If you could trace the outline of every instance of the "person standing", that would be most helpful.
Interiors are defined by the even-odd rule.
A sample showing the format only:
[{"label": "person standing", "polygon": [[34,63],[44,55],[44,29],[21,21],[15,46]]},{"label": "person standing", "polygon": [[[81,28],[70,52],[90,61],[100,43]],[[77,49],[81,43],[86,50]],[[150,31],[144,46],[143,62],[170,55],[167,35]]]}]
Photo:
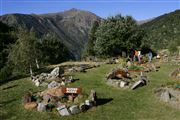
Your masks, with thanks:
[{"label": "person standing", "polygon": [[138,63],[141,64],[141,51],[138,51],[138,57],[137,55],[138,59]]},{"label": "person standing", "polygon": [[150,50],[148,54],[149,62],[153,61],[152,60],[152,58],[153,56],[151,51]]}]

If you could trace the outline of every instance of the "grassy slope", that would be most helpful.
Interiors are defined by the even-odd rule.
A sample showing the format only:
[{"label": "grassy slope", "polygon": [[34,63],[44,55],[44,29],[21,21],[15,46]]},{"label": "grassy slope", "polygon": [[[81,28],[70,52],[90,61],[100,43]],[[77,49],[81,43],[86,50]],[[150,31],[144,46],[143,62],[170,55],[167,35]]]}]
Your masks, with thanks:
[{"label": "grassy slope", "polygon": [[[23,120],[27,119],[36,120],[62,119],[65,120],[80,120],[78,119],[86,120],[84,119],[91,120],[95,119],[102,120],[131,120],[129,119],[136,120],[134,119],[143,120],[176,120],[180,119],[180,110],[172,108],[165,104],[158,101],[153,93],[155,87],[172,81],[168,76],[170,72],[175,68],[177,68],[177,66],[166,65],[161,68],[159,72],[153,72],[148,75],[150,81],[146,87],[143,87],[133,91],[129,90],[123,90],[112,88],[105,84],[105,75],[114,65],[103,65],[101,67],[89,70],[87,73],[75,73],[76,78],[80,78],[80,80],[72,84],[72,86],[78,86],[82,87],[85,93],[89,93],[92,88],[96,90],[99,98],[110,99],[112,98],[113,100],[105,104],[92,109],[84,113],[67,117],[60,117],[56,111],[49,113],[45,112],[41,113],[34,111],[28,111],[23,108],[22,103],[22,97],[28,89],[33,89],[31,90],[36,91],[39,89],[33,85],[28,79],[22,79],[10,82],[1,86],[0,87],[0,119],[9,119],[13,120],[14,119]],[[11,86],[13,88],[7,88]]]}]

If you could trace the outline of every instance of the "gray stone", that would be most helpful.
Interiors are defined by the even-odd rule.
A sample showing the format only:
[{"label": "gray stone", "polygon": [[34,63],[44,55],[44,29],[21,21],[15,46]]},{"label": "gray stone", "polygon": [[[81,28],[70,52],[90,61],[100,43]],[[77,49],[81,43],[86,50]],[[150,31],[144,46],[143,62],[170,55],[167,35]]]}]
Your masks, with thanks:
[{"label": "gray stone", "polygon": [[89,107],[84,103],[81,103],[79,106],[80,110],[83,112],[87,111]]},{"label": "gray stone", "polygon": [[48,102],[52,97],[51,95],[44,95],[43,98],[44,101]]},{"label": "gray stone", "polygon": [[73,114],[77,114],[81,112],[78,106],[79,105],[74,105],[69,108],[69,109],[72,115]]},{"label": "gray stone", "polygon": [[52,75],[50,76],[57,77],[59,76],[59,67],[57,67],[53,69],[50,74]]},{"label": "gray stone", "polygon": [[120,87],[122,88],[126,86],[127,84],[127,82],[123,81],[120,82]]},{"label": "gray stone", "polygon": [[46,105],[43,103],[38,103],[37,111],[41,112],[46,110]]},{"label": "gray stone", "polygon": [[58,85],[60,84],[55,81],[53,81],[49,84],[48,85],[49,90],[50,89],[56,87],[60,86]]},{"label": "gray stone", "polygon": [[161,100],[165,102],[171,101],[170,100],[171,96],[169,92],[167,90],[163,92],[162,92],[160,97],[160,101]]},{"label": "gray stone", "polygon": [[62,105],[57,108],[57,109],[60,115],[63,116],[67,116],[71,114],[69,112],[65,105]]},{"label": "gray stone", "polygon": [[129,61],[127,63],[128,68],[129,67],[133,64]]},{"label": "gray stone", "polygon": [[35,84],[38,88],[40,86],[40,82],[37,78],[37,80],[35,80]]},{"label": "gray stone", "polygon": [[135,82],[133,86],[131,88],[132,90],[136,89],[136,88],[146,84],[145,80],[140,80],[136,82]]},{"label": "gray stone", "polygon": [[92,107],[93,105],[91,101],[89,100],[85,100],[85,105],[89,106],[87,107]]},{"label": "gray stone", "polygon": [[97,101],[97,96],[96,91],[92,89],[89,97],[91,101]]},{"label": "gray stone", "polygon": [[49,86],[48,85],[48,83],[46,82],[42,82],[42,84],[40,84],[40,86],[45,87]]}]

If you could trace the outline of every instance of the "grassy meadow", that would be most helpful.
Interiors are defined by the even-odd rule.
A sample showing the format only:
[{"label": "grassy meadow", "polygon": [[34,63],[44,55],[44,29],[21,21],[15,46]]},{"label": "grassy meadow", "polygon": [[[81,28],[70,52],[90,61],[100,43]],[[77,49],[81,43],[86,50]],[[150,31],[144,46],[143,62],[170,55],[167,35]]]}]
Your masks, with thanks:
[{"label": "grassy meadow", "polygon": [[79,80],[71,84],[71,86],[78,87],[82,87],[84,93],[89,94],[91,89],[95,89],[97,93],[98,98],[103,102],[98,106],[91,109],[84,113],[81,113],[77,115],[73,115],[65,117],[61,117],[55,109],[53,112],[44,112],[40,113],[35,110],[25,110],[22,103],[22,98],[25,93],[29,90],[36,92],[42,89],[35,86],[30,80],[30,78],[26,78],[15,80],[5,83],[0,86],[0,116],[1,120],[51,120],[111,120],[180,120],[180,110],[171,107],[165,103],[160,102],[154,93],[155,88],[162,85],[166,85],[174,83],[178,81],[173,80],[169,77],[169,73],[177,67],[176,65],[163,64],[158,72],[152,72],[147,74],[149,82],[148,81],[147,86],[142,87],[135,90],[124,90],[116,88],[111,87],[106,84],[105,76],[107,72],[117,65],[101,65],[100,67],[91,69],[84,73],[75,73],[74,76],[75,78],[79,78]]}]

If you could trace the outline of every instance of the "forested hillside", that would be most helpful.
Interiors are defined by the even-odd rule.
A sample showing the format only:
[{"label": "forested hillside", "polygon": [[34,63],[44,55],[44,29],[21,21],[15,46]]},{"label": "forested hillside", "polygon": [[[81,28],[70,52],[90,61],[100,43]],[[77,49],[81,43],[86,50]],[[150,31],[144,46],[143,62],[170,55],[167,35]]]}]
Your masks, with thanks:
[{"label": "forested hillside", "polygon": [[157,49],[163,48],[167,48],[167,47],[171,42],[175,42],[178,45],[180,45],[180,10],[176,10],[176,11],[166,14],[165,14],[154,19],[146,23],[142,24],[143,29],[146,31],[147,31],[147,35],[146,40],[149,42],[146,42],[154,48]]}]

